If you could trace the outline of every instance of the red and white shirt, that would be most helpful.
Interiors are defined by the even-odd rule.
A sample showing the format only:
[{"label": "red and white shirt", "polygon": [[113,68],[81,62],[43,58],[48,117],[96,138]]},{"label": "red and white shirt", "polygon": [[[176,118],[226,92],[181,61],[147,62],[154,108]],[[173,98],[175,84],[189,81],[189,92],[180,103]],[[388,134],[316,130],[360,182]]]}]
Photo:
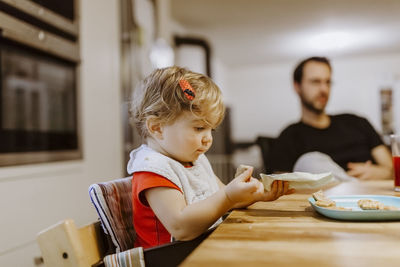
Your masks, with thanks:
[{"label": "red and white shirt", "polygon": [[145,190],[156,187],[167,187],[181,191],[176,185],[166,178],[154,173],[148,172],[138,172],[133,174],[132,185],[132,198],[133,218],[133,222],[136,233],[135,247],[140,247],[147,248],[171,242],[171,235],[162,224],[156,216],[151,208],[148,204],[144,194]]},{"label": "red and white shirt", "polygon": [[[157,218],[149,206],[144,196],[143,192],[147,189],[157,187],[169,187],[180,191],[183,195],[188,206],[189,205],[207,198],[219,190],[219,185],[216,177],[208,160],[204,154],[200,155],[198,159],[194,162],[192,167],[186,168],[179,162],[160,153],[152,149],[146,145],[142,145],[130,153],[130,160],[127,167],[128,173],[133,174],[132,183],[133,194],[132,196],[134,228],[137,233],[137,240],[135,246],[149,247],[170,242],[171,237],[165,228]],[[223,220],[219,219],[212,227],[217,225]]]}]

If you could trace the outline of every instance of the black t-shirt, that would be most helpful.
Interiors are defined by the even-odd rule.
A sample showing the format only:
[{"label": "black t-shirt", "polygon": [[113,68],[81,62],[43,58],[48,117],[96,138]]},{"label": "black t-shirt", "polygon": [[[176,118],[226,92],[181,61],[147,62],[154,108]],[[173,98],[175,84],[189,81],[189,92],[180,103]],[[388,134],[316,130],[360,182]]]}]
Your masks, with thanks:
[{"label": "black t-shirt", "polygon": [[272,143],[270,155],[268,163],[273,172],[282,171],[288,172],[292,171],[295,163],[300,156],[307,152],[318,151],[328,155],[338,164],[347,171],[347,162],[364,162],[368,160],[373,161],[371,150],[377,146],[383,144],[379,135],[365,118],[350,114],[342,114],[330,116],[331,122],[330,126],[324,129],[319,129],[300,122],[291,125],[284,129],[278,138]]}]

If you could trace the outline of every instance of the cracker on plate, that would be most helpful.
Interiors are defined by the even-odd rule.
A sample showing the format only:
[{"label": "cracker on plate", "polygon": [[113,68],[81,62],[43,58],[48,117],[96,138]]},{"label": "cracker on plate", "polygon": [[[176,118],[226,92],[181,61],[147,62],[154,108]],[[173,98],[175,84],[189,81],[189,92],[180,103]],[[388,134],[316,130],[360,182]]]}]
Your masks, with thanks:
[{"label": "cracker on plate", "polygon": [[335,201],[332,200],[328,198],[324,195],[322,190],[320,190],[318,191],[313,193],[312,195],[315,200],[316,200],[315,204],[318,206],[323,207],[335,207],[336,205]]},{"label": "cracker on plate", "polygon": [[366,210],[398,210],[400,209],[394,206],[386,206],[381,202],[376,200],[366,199],[359,199],[357,203],[361,209]]}]

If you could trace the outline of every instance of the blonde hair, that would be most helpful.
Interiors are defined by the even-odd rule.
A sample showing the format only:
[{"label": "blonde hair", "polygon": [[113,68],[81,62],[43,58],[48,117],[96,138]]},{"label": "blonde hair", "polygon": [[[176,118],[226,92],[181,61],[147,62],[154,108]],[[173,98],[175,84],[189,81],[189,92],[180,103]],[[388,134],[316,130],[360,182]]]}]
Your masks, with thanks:
[{"label": "blonde hair", "polygon": [[[220,89],[210,78],[202,74],[192,72],[184,68],[175,66],[167,68],[156,69],[139,84],[135,91],[130,111],[133,121],[141,136],[144,138],[148,137],[148,132],[146,126],[146,120],[151,116],[155,116],[161,123],[166,124],[173,123],[175,119],[185,111],[190,111],[196,116],[202,119],[213,128],[217,127],[222,121],[224,116],[225,110]],[[195,96],[193,100],[189,100],[185,95],[179,84],[180,80],[187,80],[195,92]],[[209,118],[213,118],[214,125],[210,124]]]}]

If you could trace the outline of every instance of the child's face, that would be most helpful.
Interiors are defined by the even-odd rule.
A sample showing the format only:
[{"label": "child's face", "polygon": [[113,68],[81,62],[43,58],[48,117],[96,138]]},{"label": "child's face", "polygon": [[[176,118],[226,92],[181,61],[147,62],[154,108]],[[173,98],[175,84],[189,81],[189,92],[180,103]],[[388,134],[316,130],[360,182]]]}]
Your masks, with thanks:
[{"label": "child's face", "polygon": [[199,156],[207,151],[211,146],[213,140],[211,132],[213,129],[207,123],[195,116],[190,111],[183,112],[172,124],[162,126],[162,139],[158,141],[163,151],[161,152],[183,164],[191,163],[196,160]]}]

